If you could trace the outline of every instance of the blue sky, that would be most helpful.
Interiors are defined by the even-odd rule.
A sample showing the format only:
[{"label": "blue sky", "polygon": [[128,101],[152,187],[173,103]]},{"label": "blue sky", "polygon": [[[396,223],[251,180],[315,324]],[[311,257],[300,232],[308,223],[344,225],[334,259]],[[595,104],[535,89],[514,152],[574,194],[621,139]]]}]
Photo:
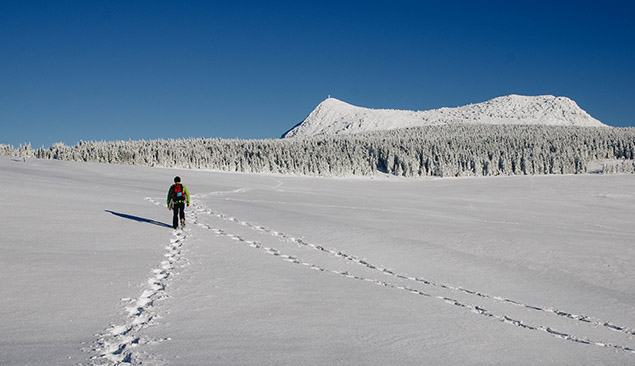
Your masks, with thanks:
[{"label": "blue sky", "polygon": [[612,126],[635,126],[635,22],[631,21],[634,7],[630,2],[539,1],[531,2],[497,1],[322,1],[318,2],[288,1],[0,1],[0,143],[16,145],[30,141],[35,148],[61,142],[72,145],[81,140],[118,140],[191,137],[251,138],[276,138],[306,117],[328,94],[357,106],[422,110],[480,102],[506,94],[540,95],[547,94],[570,97],[594,117]]}]

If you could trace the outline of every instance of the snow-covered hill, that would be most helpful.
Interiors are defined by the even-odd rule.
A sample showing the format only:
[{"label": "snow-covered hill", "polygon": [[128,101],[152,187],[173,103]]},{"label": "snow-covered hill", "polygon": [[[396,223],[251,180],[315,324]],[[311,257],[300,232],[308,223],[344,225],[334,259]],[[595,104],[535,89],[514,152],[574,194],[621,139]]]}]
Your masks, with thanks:
[{"label": "snow-covered hill", "polygon": [[285,133],[282,137],[304,137],[323,134],[347,134],[421,126],[464,123],[477,124],[539,124],[548,125],[601,127],[606,125],[591,116],[577,105],[575,101],[565,97],[557,97],[549,95],[533,96],[510,95],[492,99],[485,102],[453,108],[445,108],[423,111],[418,111],[364,108],[351,105],[334,98],[328,98],[318,105],[304,121]]}]

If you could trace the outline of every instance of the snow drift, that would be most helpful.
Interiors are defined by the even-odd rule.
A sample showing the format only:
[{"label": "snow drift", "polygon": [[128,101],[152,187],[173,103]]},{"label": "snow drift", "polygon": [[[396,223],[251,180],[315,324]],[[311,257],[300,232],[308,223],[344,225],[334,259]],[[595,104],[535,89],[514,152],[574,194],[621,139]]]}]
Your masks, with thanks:
[{"label": "snow drift", "polygon": [[306,119],[284,134],[283,137],[304,137],[325,134],[349,134],[373,131],[432,125],[467,124],[490,124],[537,125],[600,127],[607,126],[591,116],[578,106],[576,102],[568,98],[548,95],[538,96],[509,95],[492,99],[484,102],[455,108],[445,108],[423,111],[418,111],[383,109],[373,109],[354,106],[334,98],[328,98],[321,103],[310,113]]}]

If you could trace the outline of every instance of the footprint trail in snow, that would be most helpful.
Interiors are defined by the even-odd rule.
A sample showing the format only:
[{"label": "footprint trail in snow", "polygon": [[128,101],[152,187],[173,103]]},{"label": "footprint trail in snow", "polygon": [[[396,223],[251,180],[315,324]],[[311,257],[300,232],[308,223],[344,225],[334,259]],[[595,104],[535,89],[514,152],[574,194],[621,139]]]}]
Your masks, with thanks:
[{"label": "footprint trail in snow", "polygon": [[[126,319],[121,323],[111,325],[104,334],[100,334],[89,351],[93,354],[90,364],[96,366],[107,366],[141,364],[137,359],[140,355],[138,353],[138,346],[145,344],[152,344],[163,341],[169,341],[169,337],[158,339],[147,339],[141,336],[140,331],[152,325],[154,320],[159,317],[155,308],[157,302],[168,297],[167,289],[169,280],[177,273],[177,268],[180,263],[186,261],[183,257],[183,247],[189,234],[189,230],[175,230],[169,244],[165,246],[164,258],[157,267],[153,269],[145,284],[139,297],[135,299],[121,299],[126,303],[125,308]],[[157,205],[161,204],[150,198],[145,199]],[[195,222],[195,216],[191,216],[190,221]],[[143,354],[143,358],[150,358],[150,355]]]},{"label": "footprint trail in snow", "polygon": [[[126,318],[121,324],[110,326],[104,334],[99,335],[91,350],[94,355],[91,359],[91,365],[126,365],[139,364],[137,358],[151,359],[151,355],[138,353],[138,346],[170,340],[168,336],[161,339],[146,339],[141,336],[141,330],[151,325],[158,316],[155,308],[156,302],[167,297],[168,280],[176,274],[177,263],[187,261],[181,252],[191,229],[203,230],[201,235],[207,232],[215,236],[226,237],[241,245],[246,245],[299,267],[336,275],[341,277],[419,296],[431,300],[436,300],[478,315],[529,331],[538,332],[577,344],[602,347],[635,355],[635,348],[632,344],[635,334],[634,329],[590,316],[577,314],[552,307],[531,305],[505,297],[493,295],[475,290],[409,275],[371,262],[361,257],[301,239],[267,227],[218,212],[205,207],[197,198],[193,200],[188,220],[192,228],[185,231],[174,231],[174,236],[166,247],[165,259],[152,272],[138,299],[127,299]],[[316,263],[301,259],[299,254],[290,254],[266,242],[275,239],[281,246],[292,244],[293,251],[307,250],[323,259]],[[214,192],[194,197],[204,197],[243,192],[247,190],[240,189],[227,192]],[[263,236],[263,240],[250,240],[239,228],[243,228],[257,236]],[[605,330],[621,337],[616,342],[615,337],[597,336],[598,330]],[[523,319],[523,314],[531,320],[530,313],[544,314],[540,322]],[[354,264],[356,269],[341,270],[336,268],[343,262]],[[559,330],[562,324],[573,324],[576,332]],[[203,222],[201,214],[211,220],[219,220],[216,226]],[[590,337],[580,334],[587,326],[595,336]],[[160,202],[148,197],[148,201],[160,207]],[[553,322],[548,322],[548,316],[554,317]],[[491,304],[498,304],[492,311]],[[601,340],[610,337],[611,341]],[[235,230],[230,229],[234,224]]]},{"label": "footprint trail in snow", "polygon": [[[212,210],[195,201],[194,208],[196,212],[249,229],[257,233],[269,235],[282,243],[289,243],[299,247],[322,253],[327,256],[354,263],[360,268],[374,275],[357,275],[348,270],[344,271],[300,260],[297,256],[288,254],[261,241],[247,239],[244,235],[235,234],[223,229],[200,222],[196,226],[209,230],[218,236],[224,236],[279,258],[287,262],[314,270],[339,275],[344,277],[410,293],[427,298],[438,300],[476,314],[530,331],[542,332],[553,337],[585,345],[597,346],[630,353],[635,355],[635,346],[632,345],[635,334],[635,328],[619,325],[587,315],[577,314],[553,307],[528,304],[505,297],[493,295],[475,290],[408,275],[373,263],[363,258],[317,244],[253,223]],[[522,311],[537,313],[555,317],[553,324],[535,324],[530,321],[521,320],[518,315],[512,316],[500,311],[490,310],[477,302],[499,303],[498,308],[508,306]],[[581,329],[585,327],[594,335],[603,329],[609,332],[605,337],[614,340],[610,342],[567,331],[561,331],[556,327],[568,323],[575,329]],[[472,301],[459,300],[455,298],[457,294],[463,296],[471,297]],[[615,334],[623,341],[614,342]],[[391,277],[395,283],[388,282]],[[425,291],[419,287],[431,290]]]}]

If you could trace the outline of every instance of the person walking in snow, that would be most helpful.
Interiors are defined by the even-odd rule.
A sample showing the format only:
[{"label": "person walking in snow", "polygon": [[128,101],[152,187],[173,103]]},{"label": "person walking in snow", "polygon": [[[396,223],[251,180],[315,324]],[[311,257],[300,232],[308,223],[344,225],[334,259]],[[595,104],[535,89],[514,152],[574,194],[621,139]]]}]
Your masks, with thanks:
[{"label": "person walking in snow", "polygon": [[178,176],[174,178],[174,184],[170,188],[168,192],[167,199],[167,205],[169,210],[173,210],[173,228],[176,229],[179,227],[179,221],[182,229],[185,225],[185,212],[184,212],[186,204],[189,208],[190,202],[190,197],[189,193],[187,189],[181,182],[181,178]]}]

